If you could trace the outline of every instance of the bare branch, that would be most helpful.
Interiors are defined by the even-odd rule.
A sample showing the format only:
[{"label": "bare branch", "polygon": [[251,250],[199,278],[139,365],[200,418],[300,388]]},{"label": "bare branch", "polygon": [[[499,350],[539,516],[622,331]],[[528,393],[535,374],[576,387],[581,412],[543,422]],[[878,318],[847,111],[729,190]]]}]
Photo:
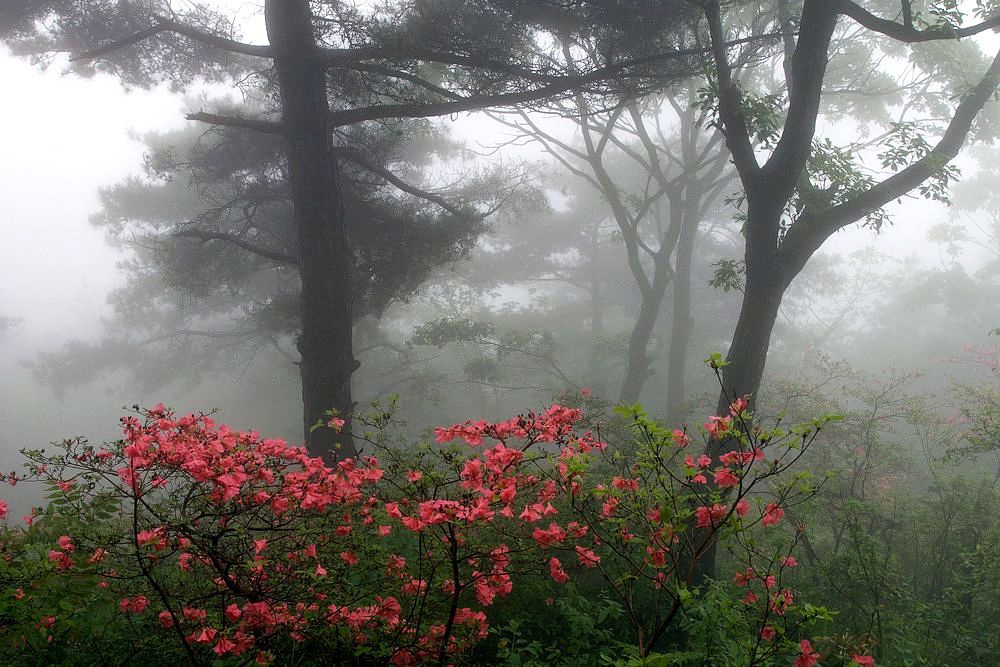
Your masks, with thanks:
[{"label": "bare branch", "polygon": [[397,176],[388,169],[369,160],[359,151],[353,149],[339,147],[334,150],[335,155],[349,160],[380,177],[400,190],[413,195],[437,205],[457,218],[466,219],[481,219],[483,215],[465,210],[450,202],[445,198],[437,194],[417,187],[406,182]]},{"label": "bare branch", "polygon": [[177,337],[198,337],[222,339],[249,339],[260,335],[259,330],[231,331],[201,330],[186,329],[177,330],[158,335],[140,341],[135,345],[142,346]]},{"label": "bare branch", "polygon": [[263,133],[269,133],[273,134],[282,132],[282,126],[280,122],[261,119],[257,119],[234,116],[228,116],[200,111],[185,115],[187,120],[203,122],[219,126],[233,127],[250,130]]},{"label": "bare branch", "polygon": [[129,46],[137,44],[160,33],[170,32],[184,36],[201,43],[231,53],[264,58],[274,58],[273,49],[269,46],[253,45],[237,41],[168,19],[157,17],[156,23],[148,28],[118,40],[110,42],[72,57],[70,61],[81,61],[92,60]]},{"label": "bare branch", "polygon": [[298,265],[298,259],[288,254],[259,247],[236,236],[220,232],[212,232],[195,229],[187,229],[173,233],[173,236],[199,239],[203,242],[217,240],[224,241],[261,257],[284,264]]},{"label": "bare branch", "polygon": [[370,120],[401,118],[422,118],[442,116],[470,111],[519,105],[537,101],[570,92],[575,88],[582,85],[578,79],[568,79],[559,83],[524,91],[487,95],[475,95],[445,102],[378,105],[330,112],[330,120],[334,126],[342,126]]},{"label": "bare branch", "polygon": [[712,53],[718,77],[719,114],[724,130],[727,145],[746,189],[750,189],[759,171],[759,167],[750,138],[746,120],[741,110],[741,104],[738,87],[732,78],[732,70],[726,50],[720,4],[715,0],[704,3],[706,17],[710,33]]}]

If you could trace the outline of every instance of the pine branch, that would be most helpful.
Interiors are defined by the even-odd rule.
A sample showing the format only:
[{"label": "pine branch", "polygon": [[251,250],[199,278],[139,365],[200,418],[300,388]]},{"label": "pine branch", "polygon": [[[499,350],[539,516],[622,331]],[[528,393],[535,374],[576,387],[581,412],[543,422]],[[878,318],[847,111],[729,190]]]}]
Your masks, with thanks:
[{"label": "pine branch", "polygon": [[199,239],[203,242],[218,240],[227,242],[251,253],[270,260],[284,264],[298,265],[298,259],[288,254],[263,248],[250,243],[235,235],[219,232],[212,232],[195,229],[187,229],[173,233],[173,236]]},{"label": "pine branch", "polygon": [[282,127],[280,122],[261,119],[257,119],[234,116],[228,116],[200,111],[185,115],[187,120],[203,122],[218,126],[232,127],[273,134],[282,132]]},{"label": "pine branch", "polygon": [[406,182],[383,166],[377,164],[368,159],[359,151],[353,149],[337,147],[334,151],[335,155],[349,160],[375,174],[400,190],[435,204],[454,216],[461,219],[481,219],[483,215],[465,210],[457,206],[438,194],[422,189]]},{"label": "pine branch", "polygon": [[169,32],[181,35],[198,42],[230,53],[265,58],[274,58],[271,46],[253,45],[237,41],[178,22],[168,19],[157,17],[156,23],[148,28],[118,40],[112,41],[93,49],[82,52],[72,57],[70,61],[83,61],[96,59],[123,48],[137,44],[156,35]]}]

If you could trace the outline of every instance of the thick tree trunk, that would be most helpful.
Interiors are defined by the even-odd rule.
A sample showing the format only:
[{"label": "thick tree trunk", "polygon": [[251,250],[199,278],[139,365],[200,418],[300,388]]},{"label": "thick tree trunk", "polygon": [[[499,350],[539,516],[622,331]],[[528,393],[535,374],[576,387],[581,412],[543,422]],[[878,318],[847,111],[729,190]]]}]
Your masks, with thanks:
[{"label": "thick tree trunk", "polygon": [[[783,278],[782,269],[777,257],[777,236],[782,208],[778,200],[772,198],[750,209],[748,225],[756,225],[747,240],[746,259],[746,282],[739,317],[726,360],[727,364],[722,370],[722,386],[716,412],[717,416],[728,414],[731,401],[736,397],[748,395],[752,411],[762,380],[770,339],[787,283]],[[697,564],[695,579],[696,585],[716,577],[716,543],[711,543]],[[707,453],[714,458],[737,447],[736,440],[724,438],[720,440],[710,439],[707,444]]]},{"label": "thick tree trunk", "polygon": [[[771,264],[751,270],[748,262],[747,278],[740,314],[726,360],[727,364],[722,370],[722,385],[716,415],[727,415],[730,403],[735,397],[749,395],[751,409],[755,401],[762,381],[771,333],[775,324],[785,288],[778,266]],[[727,450],[727,441],[714,441],[710,442],[710,455],[715,456]]]},{"label": "thick tree trunk", "polygon": [[[332,156],[325,71],[314,56],[316,45],[308,0],[268,0],[265,4],[267,34],[273,48],[283,111],[282,124],[286,147],[290,185],[300,258],[302,326],[299,342],[305,436],[308,450],[329,460],[357,455],[349,432],[353,407],[350,378],[359,365],[353,356],[351,258],[340,195],[337,165]],[[325,428],[311,430],[333,408],[346,420],[344,435]]]},{"label": "thick tree trunk", "polygon": [[[726,360],[729,364],[722,369],[723,387],[721,391],[716,414],[727,415],[732,397],[748,394],[754,400],[761,385],[770,337],[785,288],[775,269],[760,272],[752,280],[749,271],[741,310],[733,341]],[[694,580],[694,585],[699,585],[707,579],[716,579],[717,544],[713,542],[706,549],[697,564]],[[707,446],[708,454],[714,458],[736,447],[736,442],[729,439],[716,440],[710,439]],[[696,529],[692,529],[695,536],[701,533]]]}]

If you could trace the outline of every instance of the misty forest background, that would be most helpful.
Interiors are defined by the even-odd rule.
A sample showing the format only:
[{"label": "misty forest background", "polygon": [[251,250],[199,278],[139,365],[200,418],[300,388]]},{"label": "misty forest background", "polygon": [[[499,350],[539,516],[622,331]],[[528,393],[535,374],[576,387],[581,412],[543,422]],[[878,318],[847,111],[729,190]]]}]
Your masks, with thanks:
[{"label": "misty forest background", "polygon": [[[1000,298],[1000,172],[997,37],[1000,10],[987,0],[972,2],[546,2],[429,0],[380,3],[267,3],[268,15],[220,3],[10,2],[0,12],[0,38],[25,77],[26,63],[70,76],[81,101],[95,89],[178,100],[190,120],[135,135],[142,164],[104,183],[96,208],[65,212],[73,227],[95,229],[114,251],[99,262],[75,259],[96,284],[113,284],[105,308],[65,317],[31,300],[32,285],[10,278],[0,288],[0,470],[19,468],[18,451],[72,435],[114,440],[121,406],[165,404],[182,413],[218,409],[220,422],[300,443],[331,459],[355,446],[348,437],[307,429],[333,407],[344,417],[395,401],[395,428],[415,441],[436,427],[469,419],[502,419],[583,393],[591,410],[638,403],[671,428],[723,413],[718,379],[704,361],[713,351],[729,356],[723,394],[751,394],[757,420],[807,420],[822,413],[844,415],[809,452],[802,465],[827,480],[817,496],[793,511],[810,529],[805,549],[810,600],[839,611],[835,626],[846,635],[872,635],[884,664],[988,664],[999,659],[1000,537],[996,509],[1000,479]],[[42,488],[20,486],[5,493],[15,517],[44,502]],[[41,249],[6,246],[2,252],[33,257],[55,276],[64,270]],[[57,200],[74,175],[45,184],[46,196]],[[29,212],[4,216],[4,226],[34,225]],[[46,146],[47,159],[58,164],[63,146]],[[33,106],[12,89],[7,103]],[[850,571],[851,588],[831,573]],[[327,226],[309,231],[303,216]]]}]

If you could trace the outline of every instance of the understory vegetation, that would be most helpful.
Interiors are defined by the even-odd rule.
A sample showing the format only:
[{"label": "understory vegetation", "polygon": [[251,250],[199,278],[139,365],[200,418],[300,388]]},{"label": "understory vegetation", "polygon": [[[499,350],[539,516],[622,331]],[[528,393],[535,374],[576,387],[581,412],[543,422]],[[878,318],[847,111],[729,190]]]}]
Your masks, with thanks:
[{"label": "understory vegetation", "polygon": [[[746,397],[734,397],[727,415],[712,415],[698,428],[660,426],[637,406],[609,411],[587,391],[567,394],[546,409],[495,422],[472,420],[440,428],[415,443],[394,422],[394,405],[376,406],[363,418],[362,455],[330,465],[280,441],[217,424],[210,414],[178,416],[161,405],[122,417],[123,439],[95,446],[80,438],[62,442],[53,450],[25,451],[26,470],[8,475],[9,484],[44,484],[49,503],[4,528],[0,574],[3,655],[16,664],[120,664],[124,662],[215,664],[764,665],[986,665],[1000,650],[992,629],[1000,601],[1000,526],[992,509],[999,499],[992,480],[969,471],[961,443],[970,423],[937,419],[892,383],[881,394],[866,386],[867,406],[798,423],[785,416],[767,426],[748,411]],[[906,463],[886,421],[921,442],[926,460]],[[706,439],[727,439],[731,447],[716,459],[701,452]],[[796,408],[816,409],[823,402],[814,392]],[[345,421],[333,415],[317,428],[341,429]]]}]

